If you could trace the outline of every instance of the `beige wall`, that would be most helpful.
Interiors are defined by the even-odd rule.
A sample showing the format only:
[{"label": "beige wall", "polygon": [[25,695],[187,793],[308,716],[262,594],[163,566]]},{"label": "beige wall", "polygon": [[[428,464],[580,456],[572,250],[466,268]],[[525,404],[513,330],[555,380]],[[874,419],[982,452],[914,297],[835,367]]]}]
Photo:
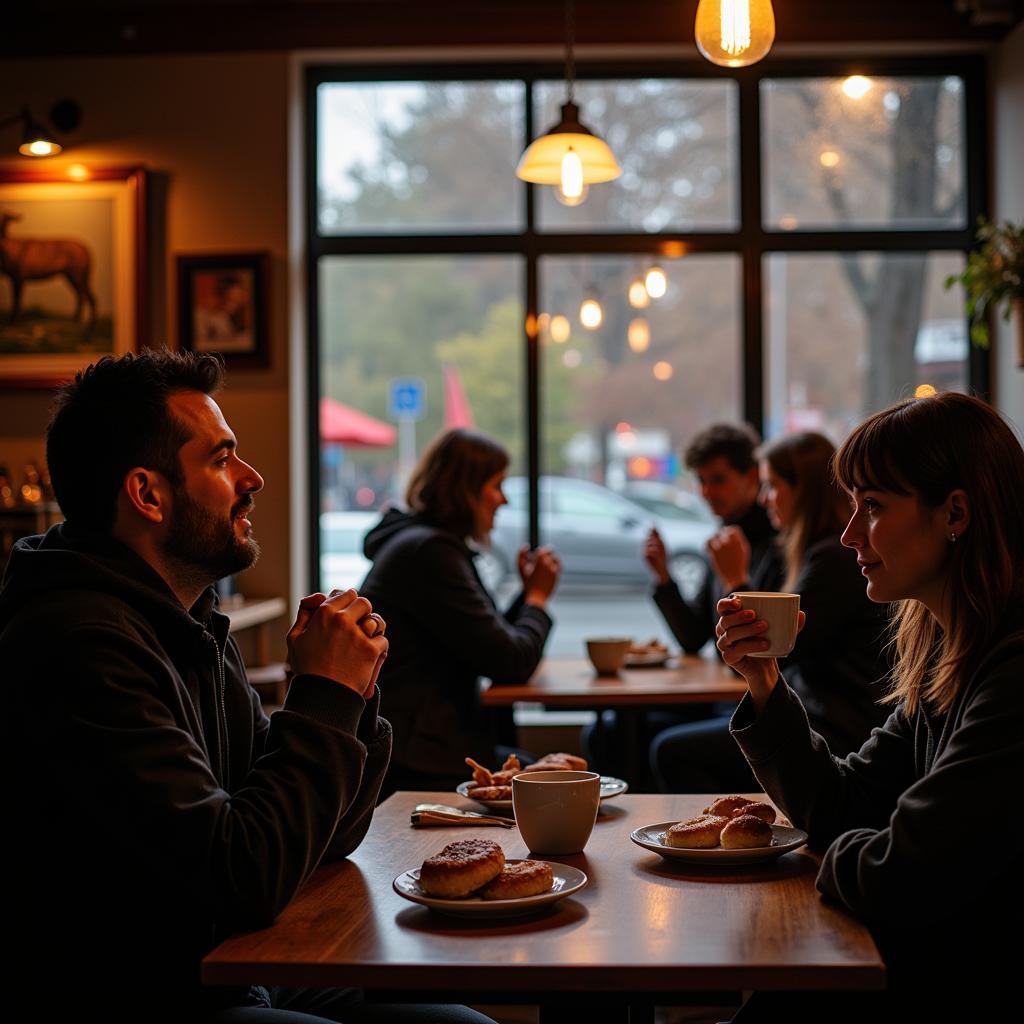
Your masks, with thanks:
[{"label": "beige wall", "polygon": [[[1,114],[26,102],[42,115],[58,98],[72,97],[83,107],[82,127],[70,138],[74,145],[50,162],[53,167],[83,162],[86,166],[144,165],[151,173],[151,342],[176,344],[175,254],[266,249],[271,255],[271,370],[231,374],[221,404],[240,441],[241,452],[266,477],[266,489],[257,502],[255,526],[265,552],[259,564],[240,579],[242,589],[252,595],[289,594],[289,563],[287,217],[287,142],[288,56],[260,55],[13,61],[0,62]],[[0,392],[0,461],[12,462],[16,474],[26,457],[41,458],[49,398],[48,394]],[[17,156],[0,160],[0,164],[23,167],[27,161]],[[14,128],[2,133],[2,146],[14,145]]]},{"label": "beige wall", "polygon": [[[993,110],[992,116],[994,187],[993,216],[997,219],[1024,223],[1024,22],[999,47],[992,62]],[[999,318],[995,334],[995,356],[996,400],[999,407],[1017,426],[1024,438],[1024,369],[1017,367],[1014,323],[1006,324]]]}]

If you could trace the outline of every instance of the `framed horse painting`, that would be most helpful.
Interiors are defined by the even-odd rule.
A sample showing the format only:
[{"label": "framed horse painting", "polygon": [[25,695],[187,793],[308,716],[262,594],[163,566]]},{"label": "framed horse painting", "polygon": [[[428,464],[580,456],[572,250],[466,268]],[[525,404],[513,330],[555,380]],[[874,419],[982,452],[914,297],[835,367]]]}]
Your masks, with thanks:
[{"label": "framed horse painting", "polygon": [[146,174],[139,168],[95,170],[75,165],[51,171],[0,169],[0,388],[50,388],[74,375],[76,371],[107,354],[120,355],[146,342]]}]

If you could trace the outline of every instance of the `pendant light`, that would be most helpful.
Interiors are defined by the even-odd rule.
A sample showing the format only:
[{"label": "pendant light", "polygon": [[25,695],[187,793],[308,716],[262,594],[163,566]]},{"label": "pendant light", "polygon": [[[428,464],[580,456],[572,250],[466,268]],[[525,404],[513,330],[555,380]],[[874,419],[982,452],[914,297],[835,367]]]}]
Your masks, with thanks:
[{"label": "pendant light", "polygon": [[579,121],[579,109],[574,100],[575,66],[573,52],[573,0],[566,0],[566,102],[562,105],[560,121],[529,145],[523,154],[516,170],[517,177],[529,182],[556,186],[560,201],[568,205],[577,205],[584,199],[588,185],[614,180],[623,173],[609,146]]},{"label": "pendant light", "polygon": [[775,20],[771,0],[699,0],[695,22],[695,42],[701,54],[712,63],[727,67],[744,67],[755,63],[767,55],[775,38]]}]

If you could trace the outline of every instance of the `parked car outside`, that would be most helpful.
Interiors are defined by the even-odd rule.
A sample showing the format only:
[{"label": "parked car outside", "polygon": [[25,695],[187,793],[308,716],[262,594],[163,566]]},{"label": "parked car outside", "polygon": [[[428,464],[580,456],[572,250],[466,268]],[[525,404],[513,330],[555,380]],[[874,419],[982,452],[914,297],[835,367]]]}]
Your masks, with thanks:
[{"label": "parked car outside", "polygon": [[366,533],[380,518],[380,513],[375,511],[323,512],[320,517],[320,586],[327,594],[332,589],[358,589],[372,564],[363,554],[363,544]]},{"label": "parked car outside", "polygon": [[625,485],[621,493],[625,497],[651,512],[668,519],[682,519],[687,521],[715,524],[714,516],[703,500],[670,484],[652,481],[629,481]]},{"label": "parked car outside", "polygon": [[[603,486],[573,478],[546,476],[540,478],[540,519],[541,541],[554,547],[563,562],[562,582],[569,584],[612,584],[633,587],[649,585],[653,577],[643,558],[644,539],[652,526],[658,529],[669,553],[670,570],[687,599],[696,595],[706,571],[705,544],[718,527],[710,516],[705,519],[670,518],[657,514]],[[515,571],[517,551],[527,536],[527,480],[522,477],[509,477],[503,488],[509,503],[498,510],[489,555],[499,562],[502,576]]]}]

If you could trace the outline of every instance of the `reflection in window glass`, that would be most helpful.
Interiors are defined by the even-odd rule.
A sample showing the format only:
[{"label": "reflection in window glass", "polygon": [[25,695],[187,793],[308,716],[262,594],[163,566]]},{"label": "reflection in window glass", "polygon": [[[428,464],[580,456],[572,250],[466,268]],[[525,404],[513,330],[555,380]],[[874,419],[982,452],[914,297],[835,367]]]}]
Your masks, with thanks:
[{"label": "reflection in window glass", "polygon": [[[473,426],[497,438],[511,454],[510,474],[525,472],[523,416],[523,307],[520,293],[521,267],[517,257],[387,257],[324,257],[319,260],[322,514],[321,518],[322,586],[354,585],[353,575],[367,565],[336,561],[353,530],[364,533],[385,501],[402,501],[409,471],[432,437],[448,426]],[[425,399],[422,418],[402,422],[394,418],[389,399],[394,378],[416,378],[424,383]]]},{"label": "reflection in window glass", "polygon": [[[552,187],[539,187],[539,223],[547,230],[622,229],[653,232],[684,229],[733,230],[738,224],[738,179],[736,165],[737,111],[736,86],[732,81],[642,79],[576,82],[576,97],[582,121],[610,145],[624,172],[616,181],[591,187],[581,206],[567,207],[558,202]],[[559,120],[561,104],[566,100],[564,82],[541,82],[535,88],[538,134]]]},{"label": "reflection in window glass", "polygon": [[774,79],[761,82],[764,216],[765,227],[784,230],[844,227],[910,229],[964,227],[965,217],[964,86],[960,77],[908,78],[852,78]]},{"label": "reflection in window glass", "polygon": [[404,82],[328,83],[318,86],[318,231],[326,236],[354,232],[418,232],[471,230],[504,230],[522,227],[523,187],[512,172],[518,160],[524,133],[524,83],[499,82]]},{"label": "reflection in window glass", "polygon": [[927,383],[939,390],[966,390],[968,342],[960,295],[943,289],[944,278],[963,269],[962,253],[930,253],[883,254],[875,253],[794,255],[774,254],[765,260],[766,376],[765,380],[766,436],[774,436],[799,430],[818,430],[839,441],[868,414],[913,395],[916,388]]},{"label": "reflection in window glass", "polygon": [[[579,656],[585,635],[629,635],[641,640],[656,636],[675,645],[647,595],[652,576],[642,557],[643,540],[652,525],[658,525],[673,558],[672,570],[685,593],[694,593],[704,572],[703,547],[716,525],[686,490],[693,486],[681,455],[693,434],[714,420],[736,421],[741,409],[740,332],[740,260],[734,255],[705,255],[662,261],[668,284],[666,294],[637,310],[628,301],[629,287],[649,266],[648,260],[630,256],[544,257],[540,265],[542,389],[542,479],[549,498],[549,511],[542,506],[541,536],[563,556],[564,580],[553,602],[556,629],[550,644],[551,653]],[[603,320],[591,331],[580,324],[579,308],[587,297],[599,301]],[[645,503],[653,493],[697,513],[665,517]],[[557,315],[568,320],[569,337],[554,329]],[[638,319],[646,325],[646,331],[635,330]]]}]

